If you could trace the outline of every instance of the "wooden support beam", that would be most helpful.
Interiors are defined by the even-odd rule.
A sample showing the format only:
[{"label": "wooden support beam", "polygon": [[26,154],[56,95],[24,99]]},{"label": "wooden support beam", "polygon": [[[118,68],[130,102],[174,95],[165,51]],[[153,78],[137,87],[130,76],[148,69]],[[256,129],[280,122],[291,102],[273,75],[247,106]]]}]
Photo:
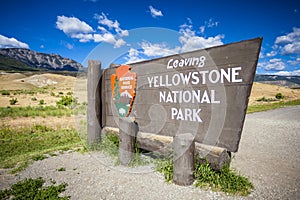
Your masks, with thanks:
[{"label": "wooden support beam", "polygon": [[220,147],[208,145],[200,143],[195,143],[197,151],[197,155],[199,159],[200,164],[204,163],[205,161],[209,163],[212,168],[218,171],[221,171],[224,165],[229,164],[230,164],[231,156],[230,158],[230,153],[228,153],[226,149]]},{"label": "wooden support beam", "polygon": [[[206,160],[214,170],[221,171],[221,170],[225,164],[230,164],[230,155],[226,149],[220,147],[207,145],[201,143],[195,142],[195,155],[198,156],[200,162],[204,162]],[[136,139],[139,148],[144,149],[148,151],[155,152],[163,154],[169,154],[173,152],[173,138],[171,137],[153,134],[148,133],[138,132]],[[105,127],[104,132],[108,133],[111,131],[118,132],[118,129],[116,128]]]},{"label": "wooden support beam", "polygon": [[137,124],[135,123],[133,118],[124,118],[120,117],[119,120],[119,125],[120,129],[119,136],[119,151],[120,161],[121,165],[123,165],[127,166],[131,161],[133,157],[135,144],[135,140],[137,132]]},{"label": "wooden support beam", "polygon": [[100,79],[101,81],[102,74],[101,65],[100,61],[93,60],[89,60],[88,63],[88,80],[87,87],[88,97],[87,118],[87,141],[89,145],[96,143],[100,141],[101,137],[100,133],[101,133],[101,100],[100,96],[101,84]]},{"label": "wooden support beam", "polygon": [[183,133],[185,134],[180,134],[175,136],[173,141],[174,157],[173,180],[175,184],[180,185],[186,186],[187,185],[191,185],[194,181],[194,175],[193,177],[194,169],[194,157],[195,147],[194,136],[190,133]]}]

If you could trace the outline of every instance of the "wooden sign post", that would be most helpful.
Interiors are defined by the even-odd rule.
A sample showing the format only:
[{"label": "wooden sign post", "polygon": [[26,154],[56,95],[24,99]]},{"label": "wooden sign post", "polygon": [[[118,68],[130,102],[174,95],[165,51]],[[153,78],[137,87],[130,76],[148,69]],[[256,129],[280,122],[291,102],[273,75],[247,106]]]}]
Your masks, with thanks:
[{"label": "wooden sign post", "polygon": [[87,85],[88,91],[88,98],[87,119],[87,128],[88,136],[87,140],[89,145],[95,144],[96,143],[100,141],[101,125],[102,117],[101,113],[102,107],[100,95],[101,93],[101,81],[102,76],[101,63],[98,61],[93,60],[89,60],[88,63],[88,81]]},{"label": "wooden sign post", "polygon": [[[242,131],[249,98],[255,74],[262,41],[262,37],[239,42],[165,57],[131,64],[115,68],[105,69],[102,74],[101,89],[101,100],[102,116],[100,120],[101,127],[121,127],[123,122],[120,118],[131,117],[138,126],[137,141],[141,148],[157,151],[167,151],[172,143],[176,151],[174,159],[176,174],[180,174],[179,166],[187,164],[184,168],[188,171],[193,170],[190,165],[192,158],[187,156],[195,151],[209,161],[211,165],[219,171],[228,160],[228,152],[237,152]],[[177,176],[174,181],[184,185],[191,183],[189,172],[182,179]],[[194,144],[186,148],[187,152],[183,152],[178,145],[182,143],[182,147],[186,147],[185,141],[193,141]],[[94,132],[88,133],[90,138],[94,138]],[[88,123],[92,124],[93,120],[89,119]],[[88,107],[93,108],[93,104]],[[134,92],[130,89],[135,88]],[[134,136],[128,133],[127,135]]]}]

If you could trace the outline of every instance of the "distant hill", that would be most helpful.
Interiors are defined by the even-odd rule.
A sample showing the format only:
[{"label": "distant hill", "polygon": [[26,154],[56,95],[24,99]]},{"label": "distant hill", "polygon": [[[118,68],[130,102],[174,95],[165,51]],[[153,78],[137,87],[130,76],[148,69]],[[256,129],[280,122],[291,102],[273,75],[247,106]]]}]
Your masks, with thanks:
[{"label": "distant hill", "polygon": [[39,53],[28,49],[18,48],[8,48],[4,49],[0,49],[0,70],[9,71],[71,71],[75,72],[83,68],[81,64],[75,61],[68,58],[64,58],[57,54],[53,54]]},{"label": "distant hill", "polygon": [[269,75],[262,75],[258,74],[260,75],[256,75],[254,81],[257,82],[269,84],[272,84],[286,87],[293,88],[300,88],[300,76],[287,76]]}]

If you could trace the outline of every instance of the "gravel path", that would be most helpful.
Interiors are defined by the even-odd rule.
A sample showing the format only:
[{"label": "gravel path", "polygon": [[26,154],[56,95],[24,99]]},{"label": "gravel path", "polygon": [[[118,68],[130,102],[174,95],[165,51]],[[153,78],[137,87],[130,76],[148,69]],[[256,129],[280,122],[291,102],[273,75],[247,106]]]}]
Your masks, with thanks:
[{"label": "gravel path", "polygon": [[[249,177],[252,182],[255,186],[255,190],[247,197],[229,197],[222,193],[202,190],[193,186],[185,187],[165,183],[163,175],[153,171],[153,166],[145,166],[132,169],[114,165],[112,160],[100,153],[88,153],[82,154],[75,152],[71,152],[67,153],[40,161],[35,162],[25,170],[16,176],[8,175],[4,171],[0,172],[0,190],[19,180],[29,177],[35,178],[42,177],[46,180],[55,179],[58,183],[67,182],[68,186],[64,195],[70,195],[72,199],[76,200],[81,199],[87,200],[102,199],[129,199],[134,200],[143,199],[164,199],[168,200],[173,199],[300,199],[300,145],[300,125],[299,121],[300,117],[300,106],[296,106],[264,112],[256,113],[247,115],[240,145],[239,152],[236,154],[231,166],[236,169],[242,174]],[[57,171],[62,167],[66,169],[65,171]]]}]

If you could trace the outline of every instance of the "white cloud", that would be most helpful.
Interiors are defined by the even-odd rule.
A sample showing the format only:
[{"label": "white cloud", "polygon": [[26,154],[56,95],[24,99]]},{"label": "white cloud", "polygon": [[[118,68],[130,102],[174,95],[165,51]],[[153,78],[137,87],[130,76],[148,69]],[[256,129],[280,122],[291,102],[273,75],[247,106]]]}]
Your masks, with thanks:
[{"label": "white cloud", "polygon": [[145,60],[137,49],[131,48],[130,49],[128,53],[128,57],[127,55],[125,59],[127,64],[132,63],[143,61]]},{"label": "white cloud", "polygon": [[158,17],[162,17],[163,16],[162,11],[159,10],[154,8],[153,6],[149,6],[150,12],[152,17],[154,18]]},{"label": "white cloud", "polygon": [[288,60],[287,62],[292,65],[299,65],[300,63],[300,57],[297,57],[299,58]]},{"label": "white cloud", "polygon": [[104,33],[108,32],[104,27],[100,26],[98,26],[98,30],[99,30]]},{"label": "white cloud", "polygon": [[69,43],[67,43],[65,44],[66,48],[70,50],[74,48],[74,45]]},{"label": "white cloud", "polygon": [[119,29],[120,24],[119,23],[117,20],[113,21],[107,18],[107,17],[103,12],[101,15],[95,14],[95,18],[98,19],[98,23],[104,25],[106,25],[110,29],[114,28],[115,29]]},{"label": "white cloud", "polygon": [[222,35],[218,35],[214,37],[208,37],[208,38],[197,36],[193,28],[191,23],[187,24],[184,24],[180,26],[180,30],[179,32],[182,36],[179,37],[179,40],[182,45],[181,52],[185,52],[194,50],[199,49],[211,47],[221,45],[223,44],[222,39],[225,37]]},{"label": "white cloud", "polygon": [[213,19],[208,19],[210,20],[205,22],[205,23],[208,28],[217,27],[219,23],[219,22],[214,21]]},{"label": "white cloud", "polygon": [[57,20],[56,25],[57,29],[61,30],[66,34],[69,36],[72,36],[73,34],[82,33],[89,33],[93,32],[93,31],[92,27],[87,24],[86,22],[82,21],[75,17],[57,16]]},{"label": "white cloud", "polygon": [[70,50],[74,48],[74,44],[69,43],[65,41],[62,41],[59,43],[65,47]]},{"label": "white cloud", "polygon": [[127,43],[122,39],[121,38],[117,39],[116,39],[114,35],[109,32],[102,34],[94,34],[93,38],[95,42],[104,42],[109,43],[114,45],[114,48],[118,48],[122,46]]},{"label": "white cloud", "polygon": [[95,42],[106,42],[112,44],[114,44],[116,41],[114,35],[110,33],[105,33],[103,34],[94,34],[94,38],[93,36]]},{"label": "white cloud", "polygon": [[294,42],[290,44],[285,45],[281,50],[283,52],[281,53],[285,55],[290,54],[300,54],[300,41],[298,42]]},{"label": "white cloud", "polygon": [[200,26],[199,30],[200,28],[200,33],[203,34],[205,30],[205,26]]},{"label": "white cloud", "polygon": [[274,75],[289,76],[300,76],[300,70],[296,70],[294,71],[281,71],[274,73]]},{"label": "white cloud", "polygon": [[141,43],[141,48],[143,49],[143,53],[147,56],[151,57],[166,56],[178,53],[180,52],[180,48],[179,47],[175,47],[174,49],[169,48],[166,44],[153,44],[145,41]]},{"label": "white cloud", "polygon": [[277,45],[283,55],[292,54],[300,54],[300,28],[293,28],[293,32],[287,34],[282,36],[277,37],[275,41],[275,45]]},{"label": "white cloud", "polygon": [[44,47],[44,45],[40,45],[40,48],[43,49]]},{"label": "white cloud", "polygon": [[119,33],[121,37],[126,36],[130,35],[129,34],[128,30],[121,30],[120,33]]},{"label": "white cloud", "polygon": [[266,54],[267,57],[272,57],[277,55],[277,52],[276,51],[272,51]]},{"label": "white cloud", "polygon": [[0,48],[25,48],[29,49],[29,45],[25,43],[21,42],[14,38],[9,38],[2,35],[0,35]]},{"label": "white cloud", "polygon": [[[108,17],[103,13],[100,14],[102,15],[96,14],[95,14],[94,18],[98,20],[98,22],[101,26],[98,26],[98,29],[103,33],[101,34],[95,34],[94,37],[94,41],[97,42],[106,42],[114,45],[115,48],[118,48],[126,44],[126,43],[122,38],[122,37],[130,35],[129,34],[128,30],[124,30],[120,28],[120,24],[116,19],[115,21],[108,19]],[[116,34],[116,35],[109,31],[104,27],[102,26],[105,26],[110,30],[114,30]]]},{"label": "white cloud", "polygon": [[[192,24],[192,20],[188,18],[188,23],[180,26],[179,36],[179,40],[182,46],[171,47],[164,43],[152,43],[147,41],[143,41],[143,42],[139,44],[141,50],[139,51],[135,49],[131,49],[127,58],[128,61],[133,62],[138,60],[139,62],[143,58],[147,58],[147,59],[151,58],[162,57],[174,54],[205,48],[224,44],[221,40],[224,36],[222,35],[218,35],[214,37],[208,37],[208,38],[197,36],[195,31],[193,29]],[[200,29],[201,31],[201,26]]]},{"label": "white cloud", "polygon": [[[124,30],[120,28],[120,24],[117,20],[113,21],[107,18],[107,17],[103,12],[101,15],[95,14],[94,18],[98,20],[99,25],[95,30],[89,25],[86,22],[82,21],[75,17],[57,16],[56,28],[63,31],[69,37],[77,39],[81,42],[87,42],[91,41],[98,42],[104,42],[108,43],[113,44],[115,48],[119,48],[127,43],[121,38],[129,35],[128,30]],[[66,48],[72,48],[70,45]],[[114,34],[111,30],[115,30]]]},{"label": "white cloud", "polygon": [[114,45],[114,48],[118,48],[126,44],[126,42],[122,39],[121,38],[117,40]]},{"label": "white cloud", "polygon": [[120,28],[120,24],[116,19],[115,21],[108,19],[106,15],[103,12],[101,15],[97,14],[96,13],[94,17],[98,20],[99,25],[100,24],[106,26],[111,30],[114,29],[116,33],[122,37],[124,36],[128,36],[128,32],[127,30],[123,30]]},{"label": "white cloud", "polygon": [[282,60],[283,59],[273,58],[275,59],[271,59],[267,62],[263,63],[260,64],[260,67],[262,67],[266,70],[275,70],[277,71],[285,69],[286,65],[285,64]]},{"label": "white cloud", "polygon": [[93,40],[93,34],[78,33],[74,34],[73,35],[72,33],[71,38],[74,38],[79,39],[80,42],[88,42],[92,40]]}]

